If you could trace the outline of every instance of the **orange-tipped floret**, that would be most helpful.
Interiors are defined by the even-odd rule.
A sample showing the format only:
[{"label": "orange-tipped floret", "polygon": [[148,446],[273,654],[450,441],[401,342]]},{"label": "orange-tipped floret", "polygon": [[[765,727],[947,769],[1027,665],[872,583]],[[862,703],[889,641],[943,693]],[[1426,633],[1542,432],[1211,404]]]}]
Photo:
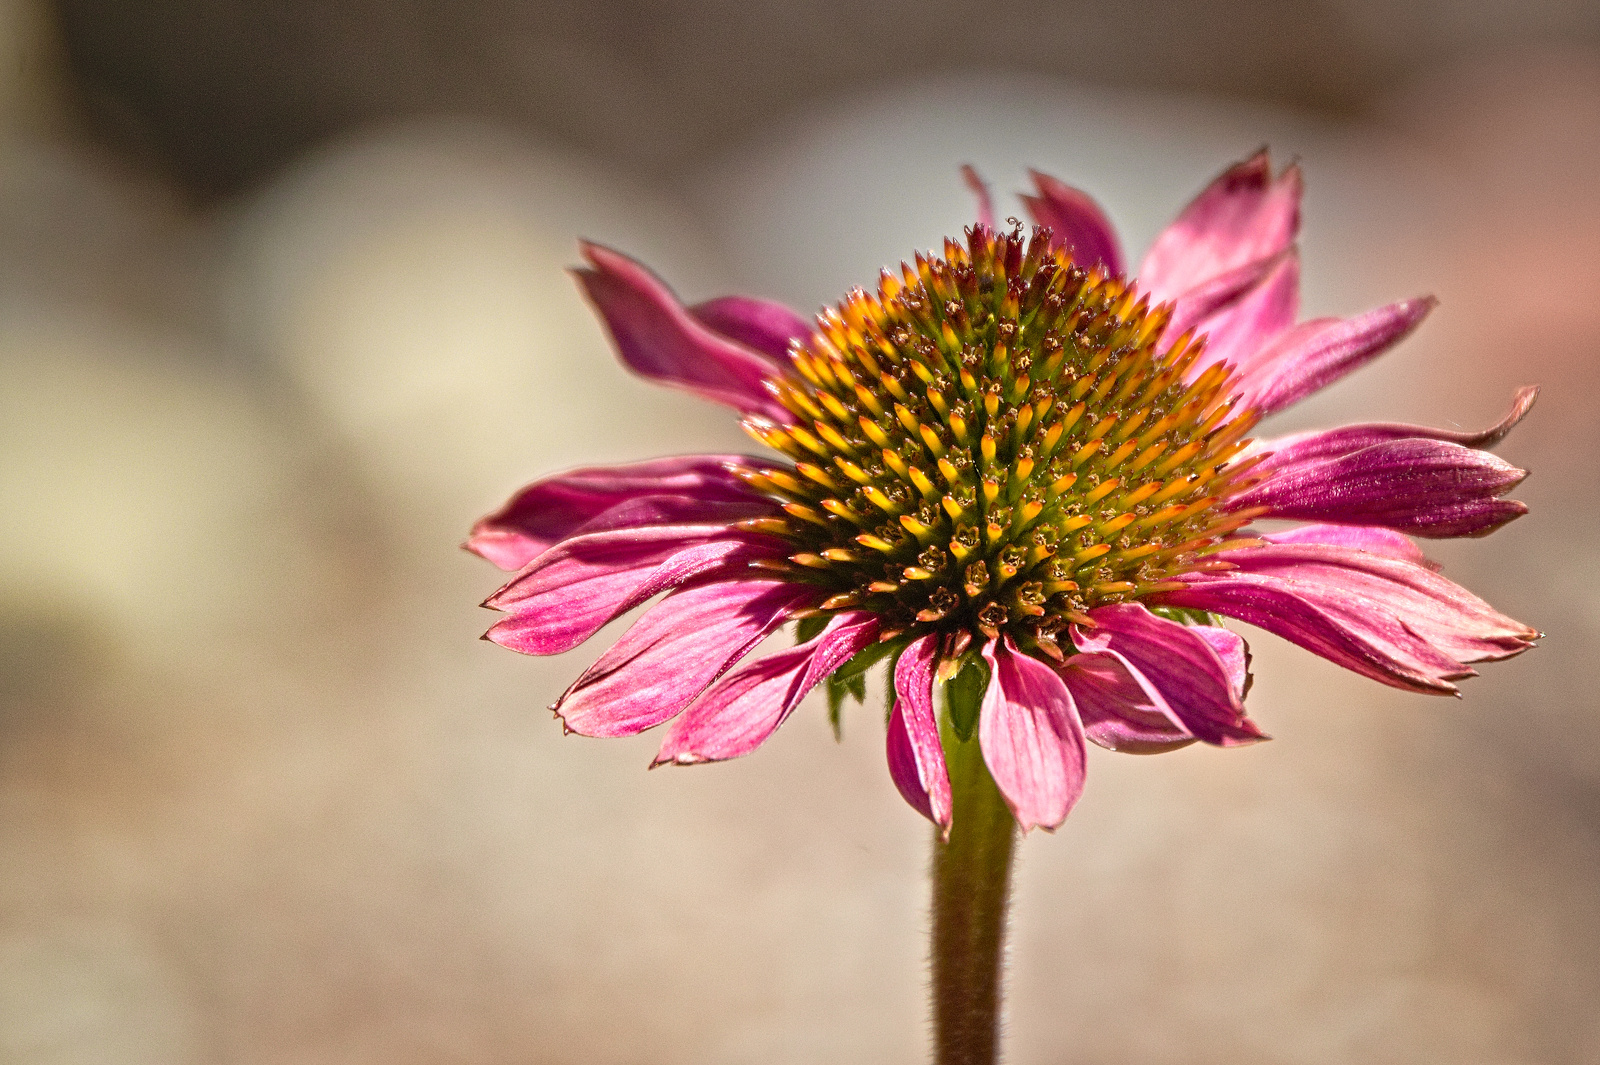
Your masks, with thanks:
[{"label": "orange-tipped floret", "polygon": [[1125,280],[1082,269],[1052,244],[1049,230],[997,232],[976,225],[964,245],[947,239],[942,256],[919,255],[897,275],[885,270],[876,297],[858,289],[819,317],[816,333],[793,351],[794,374],[774,390],[794,425],[747,421],[751,435],[793,459],[802,476],[749,478],[784,504],[784,533],[806,578],[830,590],[824,609],[870,609],[892,629],[964,630],[992,638],[1004,631],[1023,646],[1052,654],[1060,631],[1092,608],[1172,589],[1252,513],[1220,511],[1218,503],[1250,484],[1250,461],[1235,462],[1258,415],[1234,408],[1234,374],[1222,363],[1190,375],[1203,343],[1189,334],[1163,341],[1169,311],[1149,304]]}]

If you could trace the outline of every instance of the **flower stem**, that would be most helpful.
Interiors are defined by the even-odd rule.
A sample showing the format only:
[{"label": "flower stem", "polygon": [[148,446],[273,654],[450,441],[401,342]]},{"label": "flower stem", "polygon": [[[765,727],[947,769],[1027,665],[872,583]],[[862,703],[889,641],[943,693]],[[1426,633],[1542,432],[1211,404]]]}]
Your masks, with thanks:
[{"label": "flower stem", "polygon": [[946,726],[944,744],[952,791],[953,819],[948,843],[935,832],[932,868],[933,890],[932,991],[937,1065],[993,1065],[998,1058],[1002,949],[1016,824],[985,766],[976,736],[961,743]]}]

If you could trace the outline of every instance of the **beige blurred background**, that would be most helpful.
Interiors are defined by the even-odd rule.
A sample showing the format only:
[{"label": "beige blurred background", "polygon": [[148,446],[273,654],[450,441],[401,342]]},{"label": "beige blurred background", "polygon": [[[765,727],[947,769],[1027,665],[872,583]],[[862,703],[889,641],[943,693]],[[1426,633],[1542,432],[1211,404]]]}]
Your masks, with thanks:
[{"label": "beige blurred background", "polygon": [[1275,743],[1139,759],[1094,752],[1087,794],[1064,828],[1022,846],[1009,979],[1010,1062],[1572,1065],[1600,1062],[1600,462],[1600,7],[1587,0],[1500,5],[1442,0],[1088,4],[1009,0],[976,13],[953,3],[621,3],[3,0],[0,4],[0,1062],[28,1065],[913,1062],[924,1060],[924,824],[896,795],[883,767],[881,715],[854,711],[839,746],[811,704],[754,757],[718,767],[644,772],[656,742],[565,739],[543,708],[608,638],[556,660],[530,660],[478,641],[497,571],[455,548],[469,524],[521,483],[569,465],[746,445],[725,412],[625,376],[564,272],[580,234],[638,254],[692,299],[738,290],[813,308],[966,223],[972,209],[955,167],[974,162],[1007,194],[1037,165],[1098,195],[1135,255],[1205,179],[1263,143],[1306,167],[1306,314],[1346,313],[1427,291],[1443,300],[1425,329],[1381,362],[1281,419],[1280,431],[1359,418],[1487,425],[1520,383],[1544,384],[1540,406],[1500,450],[1535,473],[1520,491],[1534,513],[1489,540],[1435,545],[1450,574],[1550,635],[1540,648],[1469,683],[1461,702],[1402,694],[1359,679],[1257,632],[1253,711]]}]

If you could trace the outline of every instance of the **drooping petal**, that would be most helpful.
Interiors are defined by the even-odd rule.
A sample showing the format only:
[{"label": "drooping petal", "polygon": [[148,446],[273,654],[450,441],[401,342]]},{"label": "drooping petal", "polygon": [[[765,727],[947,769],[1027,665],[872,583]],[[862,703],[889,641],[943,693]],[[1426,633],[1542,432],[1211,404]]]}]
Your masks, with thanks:
[{"label": "drooping petal", "polygon": [[991,679],[980,710],[979,739],[986,765],[1022,831],[1035,827],[1053,829],[1063,821],[1082,793],[1086,767],[1085,732],[1067,687],[1056,672],[1039,661],[1018,653],[1007,636],[988,642],[982,652],[991,667]]},{"label": "drooping petal", "polygon": [[1270,631],[1356,672],[1409,691],[1457,694],[1453,681],[1475,674],[1468,663],[1507,658],[1528,648],[1538,633],[1496,611],[1482,600],[1423,565],[1371,551],[1313,543],[1274,543],[1217,553],[1214,557],[1237,567],[1226,571],[1185,575],[1186,589],[1152,597],[1165,604],[1225,614]]},{"label": "drooping petal", "polygon": [[1196,331],[1206,336],[1206,348],[1191,371],[1195,375],[1214,363],[1226,361],[1234,365],[1247,388],[1259,370],[1257,360],[1261,351],[1270,350],[1272,342],[1295,326],[1299,308],[1299,258],[1293,251],[1278,258],[1263,280],[1236,302],[1216,312],[1196,326]]},{"label": "drooping petal", "polygon": [[905,648],[897,663],[893,680],[897,699],[887,727],[886,752],[891,776],[900,793],[912,807],[943,828],[948,829],[951,823],[952,805],[951,789],[932,697],[932,690],[939,639],[934,633],[914,640]]},{"label": "drooping petal", "polygon": [[694,580],[736,579],[750,575],[749,563],[758,559],[781,557],[791,549],[781,540],[737,533],[723,526],[677,526],[612,531],[575,537],[551,549],[483,604],[510,613],[485,633],[488,640],[529,655],[552,655],[572,649],[595,634],[606,624],[658,594]]},{"label": "drooping petal", "polygon": [[1288,466],[1313,460],[1347,455],[1374,445],[1402,439],[1425,439],[1452,443],[1475,449],[1489,449],[1502,440],[1526,415],[1536,400],[1539,390],[1535,385],[1516,390],[1511,410],[1493,425],[1479,432],[1466,432],[1400,423],[1363,423],[1346,425],[1329,430],[1314,430],[1263,441],[1257,446],[1272,454],[1265,464],[1267,468]]},{"label": "drooping petal", "polygon": [[777,302],[741,296],[727,296],[704,302],[689,308],[689,313],[700,322],[726,337],[764,354],[781,363],[785,362],[791,341],[808,339],[812,331],[810,323],[786,306]]},{"label": "drooping petal", "polygon": [[1227,501],[1228,509],[1264,508],[1263,517],[1387,527],[1430,538],[1484,536],[1528,511],[1524,503],[1498,498],[1522,481],[1527,473],[1489,453],[1438,440],[1411,438],[1385,441],[1346,455],[1306,461],[1269,456],[1255,471],[1266,479]]},{"label": "drooping petal", "polygon": [[783,424],[793,418],[769,393],[764,383],[778,375],[782,364],[770,355],[733,340],[711,328],[691,314],[664,283],[641,264],[609,248],[585,242],[579,247],[592,268],[574,270],[575,276],[607,324],[621,359],[638,374],[694,392],[746,414],[758,414]]},{"label": "drooping petal", "polygon": [[977,200],[977,222],[991,230],[995,229],[996,220],[991,193],[987,184],[972,165],[968,164],[961,167],[961,172],[964,182]]},{"label": "drooping petal", "polygon": [[746,580],[693,586],[673,593],[644,614],[552,707],[568,730],[587,736],[630,736],[674,717],[798,608],[813,606],[819,595],[814,587],[777,581]]},{"label": "drooping petal", "polygon": [[[546,478],[523,488],[500,510],[478,521],[464,546],[505,570],[520,569],[554,544],[578,531],[602,514],[634,499],[653,498],[654,510],[617,511],[618,516],[637,516],[640,524],[666,521],[687,522],[731,522],[740,518],[729,516],[741,505],[773,506],[769,501],[730,472],[734,464],[761,469],[772,463],[741,455],[696,455],[665,458],[618,466],[581,468]],[[624,527],[613,520],[608,527]]]},{"label": "drooping petal", "polygon": [[1291,166],[1275,179],[1265,150],[1227,170],[1196,197],[1152,245],[1138,273],[1140,286],[1156,300],[1170,300],[1201,283],[1245,264],[1277,255],[1293,244],[1298,231],[1302,181],[1298,166]]},{"label": "drooping petal", "polygon": [[1244,392],[1247,403],[1266,415],[1285,408],[1341,378],[1387,350],[1414,330],[1438,302],[1432,296],[1401,301],[1347,319],[1329,318],[1309,320],[1284,333],[1252,357]]},{"label": "drooping petal", "polygon": [[1188,626],[1156,616],[1139,604],[1113,604],[1092,609],[1088,615],[1096,627],[1073,627],[1073,642],[1083,652],[1105,654],[1117,659],[1145,692],[1152,705],[1203,742],[1226,747],[1254,742],[1266,738],[1245,714],[1234,675],[1208,640]]},{"label": "drooping petal", "polygon": [[1427,558],[1413,540],[1401,533],[1386,528],[1320,524],[1311,524],[1280,532],[1263,534],[1260,538],[1272,543],[1283,544],[1320,544],[1370,552],[1424,566],[1435,571],[1439,569],[1438,564]]},{"label": "drooping petal", "polygon": [[1111,276],[1121,276],[1124,272],[1124,262],[1115,230],[1099,205],[1085,193],[1041,172],[1029,170],[1039,195],[1021,197],[1035,222],[1053,229],[1056,246],[1068,248],[1075,263],[1088,269],[1100,263]]},{"label": "drooping petal", "polygon": [[847,612],[836,615],[819,635],[809,641],[768,656],[723,678],[671,723],[653,764],[690,764],[730,759],[750,753],[771,735],[813,687],[876,638],[879,623],[874,615],[863,612]]},{"label": "drooping petal", "polygon": [[1077,654],[1067,659],[1059,671],[1073,698],[1088,739],[1106,749],[1125,753],[1150,754],[1179,749],[1195,742],[1197,738],[1168,712],[1154,703],[1145,690],[1117,658],[1103,654]]}]

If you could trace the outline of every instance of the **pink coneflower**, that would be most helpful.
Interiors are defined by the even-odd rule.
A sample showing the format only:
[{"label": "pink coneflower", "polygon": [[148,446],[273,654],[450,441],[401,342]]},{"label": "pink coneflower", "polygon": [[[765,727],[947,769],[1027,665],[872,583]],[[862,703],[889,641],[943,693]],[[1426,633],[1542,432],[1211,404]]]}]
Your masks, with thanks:
[{"label": "pink coneflower", "polygon": [[[578,278],[633,370],[733,407],[772,457],[710,454],[567,472],[533,484],[474,528],[468,547],[516,576],[485,604],[506,613],[486,638],[529,655],[571,650],[620,615],[662,595],[553,705],[569,731],[623,737],[668,722],[657,763],[693,763],[738,757],[759,747],[815,685],[841,670],[835,692],[853,687],[867,662],[888,661],[894,697],[887,742],[890,773],[907,801],[944,828],[953,816],[946,747],[975,735],[988,771],[1021,828],[1058,826],[1083,790],[1086,739],[1113,750],[1159,752],[1195,742],[1233,746],[1265,738],[1244,710],[1249,651],[1218,614],[1258,626],[1377,681],[1418,692],[1453,694],[1474,663],[1518,654],[1537,634],[1440,575],[1409,537],[1483,536],[1526,510],[1501,497],[1526,475],[1487,451],[1532,405],[1530,388],[1499,425],[1474,435],[1399,424],[1364,424],[1255,442],[1247,437],[1258,422],[1363,365],[1416,328],[1434,301],[1405,300],[1350,318],[1297,322],[1299,170],[1273,177],[1265,152],[1229,169],[1182,211],[1130,278],[1108,220],[1088,196],[1040,174],[1026,204],[1037,226],[996,229],[981,184],[982,216],[965,237],[881,277],[875,295],[858,288],[812,323],[774,303],[734,296],[686,308],[642,265],[611,249],[585,244]],[[799,643],[740,667],[741,659],[785,622],[799,621]],[[950,700],[944,741],[932,689],[939,679],[969,696]],[[1258,518],[1304,522],[1285,531],[1252,533]]]}]

